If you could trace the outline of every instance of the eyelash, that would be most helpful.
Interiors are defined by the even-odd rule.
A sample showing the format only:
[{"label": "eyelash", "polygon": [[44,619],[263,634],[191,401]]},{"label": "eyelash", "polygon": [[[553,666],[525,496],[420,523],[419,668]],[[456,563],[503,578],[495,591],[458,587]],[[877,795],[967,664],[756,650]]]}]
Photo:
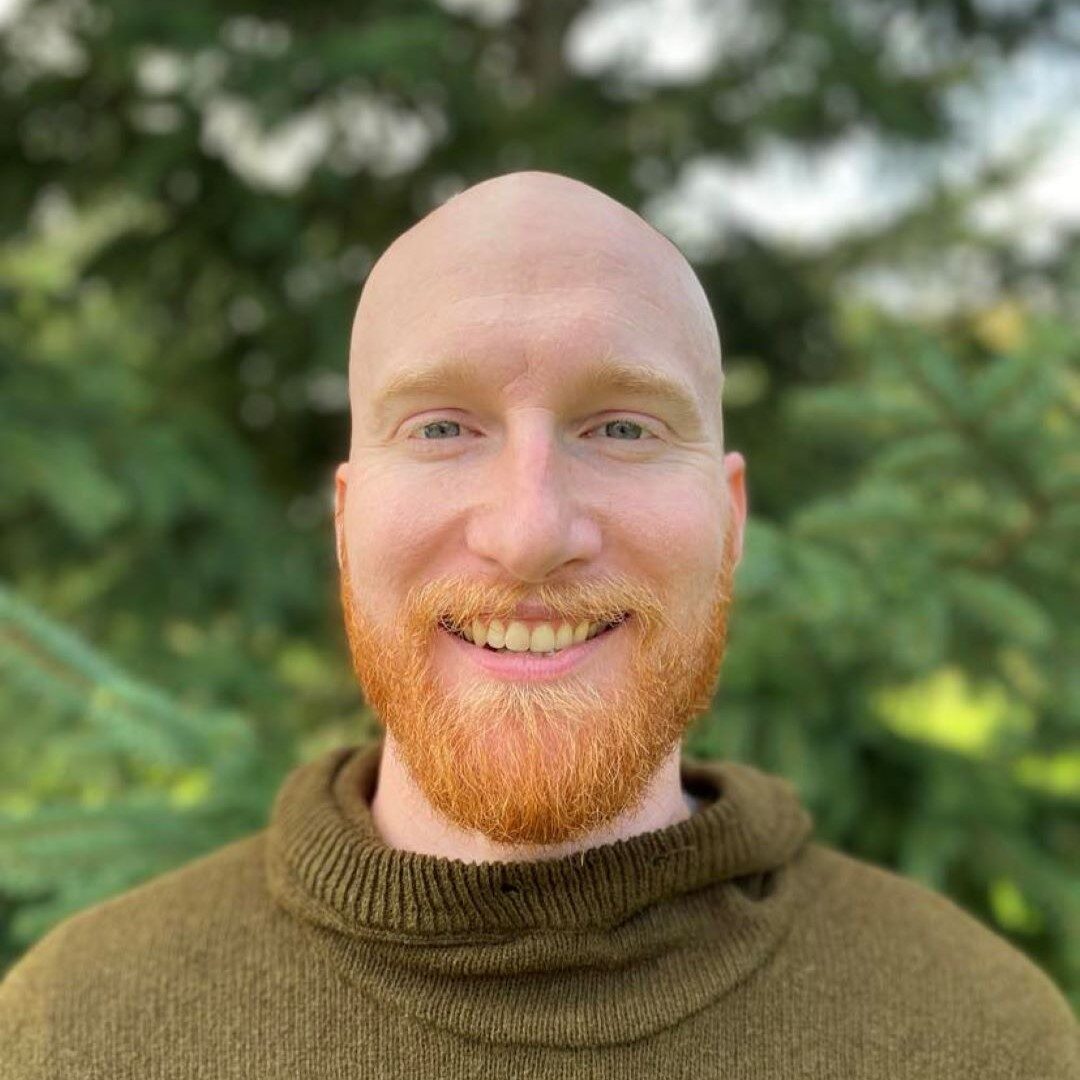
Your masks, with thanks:
[{"label": "eyelash", "polygon": [[[627,420],[640,428],[647,434],[640,439],[633,439],[623,440],[617,439],[612,441],[634,444],[654,440],[659,437],[649,426],[629,416],[615,416],[600,423],[588,431],[594,431],[607,425],[622,420]],[[416,442],[436,444],[454,440],[441,438],[434,439],[412,438],[415,433],[432,424],[443,422],[455,423],[464,428],[463,424],[459,421],[449,417],[437,417],[420,422],[409,430],[409,439]]]}]

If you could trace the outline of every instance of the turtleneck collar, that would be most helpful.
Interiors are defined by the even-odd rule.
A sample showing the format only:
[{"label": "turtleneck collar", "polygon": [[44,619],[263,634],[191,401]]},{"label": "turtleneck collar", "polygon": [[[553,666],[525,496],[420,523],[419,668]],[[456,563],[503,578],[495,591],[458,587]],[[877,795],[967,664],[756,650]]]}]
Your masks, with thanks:
[{"label": "turtleneck collar", "polygon": [[[723,993],[763,961],[787,931],[803,890],[798,858],[813,830],[813,820],[790,782],[742,763],[681,758],[682,785],[701,803],[693,816],[670,826],[549,860],[475,863],[390,848],[379,836],[370,811],[382,750],[382,739],[365,746],[343,746],[292,770],[277,793],[267,832],[267,883],[277,903],[305,924],[315,943],[353,984],[428,1023],[492,1041],[580,1045],[620,1042],[661,1030]],[[679,993],[658,991],[673,984]]]}]

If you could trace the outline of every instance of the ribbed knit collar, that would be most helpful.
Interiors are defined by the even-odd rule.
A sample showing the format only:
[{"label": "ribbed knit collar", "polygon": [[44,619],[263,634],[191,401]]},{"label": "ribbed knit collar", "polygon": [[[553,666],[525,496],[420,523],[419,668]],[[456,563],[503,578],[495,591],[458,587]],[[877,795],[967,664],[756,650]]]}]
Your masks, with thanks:
[{"label": "ribbed knit collar", "polygon": [[292,770],[277,794],[267,832],[267,882],[276,902],[307,925],[315,943],[353,984],[427,1023],[491,1041],[576,1046],[621,1042],[666,1028],[734,986],[768,956],[788,930],[802,891],[795,865],[814,825],[790,782],[745,764],[681,758],[682,785],[703,804],[685,821],[552,860],[470,863],[390,848],[377,833],[370,810],[382,749],[382,740],[366,745],[341,747]]}]

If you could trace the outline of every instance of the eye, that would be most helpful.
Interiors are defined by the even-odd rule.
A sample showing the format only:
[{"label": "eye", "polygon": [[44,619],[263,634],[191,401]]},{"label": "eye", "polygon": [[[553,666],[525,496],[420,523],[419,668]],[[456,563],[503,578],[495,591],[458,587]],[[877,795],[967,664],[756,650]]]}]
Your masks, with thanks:
[{"label": "eye", "polygon": [[[446,419],[438,419],[424,423],[415,430],[421,432],[425,432],[431,429],[437,429],[456,428],[460,433],[461,425],[457,421]],[[425,438],[420,441],[436,441],[441,437],[437,435],[432,439]]]},{"label": "eye", "polygon": [[629,433],[627,438],[623,438],[621,434],[614,435],[616,441],[641,441],[655,437],[644,425],[627,417],[619,417],[606,422],[591,430],[595,431],[600,430],[608,431],[612,429],[620,433]]},{"label": "eye", "polygon": [[[658,437],[646,426],[628,417],[618,417],[597,426],[588,432],[603,431],[617,441],[630,442],[638,442],[654,440]],[[462,433],[462,425],[457,421],[447,418],[436,418],[416,426],[410,433],[410,438],[423,443],[446,441]]]}]

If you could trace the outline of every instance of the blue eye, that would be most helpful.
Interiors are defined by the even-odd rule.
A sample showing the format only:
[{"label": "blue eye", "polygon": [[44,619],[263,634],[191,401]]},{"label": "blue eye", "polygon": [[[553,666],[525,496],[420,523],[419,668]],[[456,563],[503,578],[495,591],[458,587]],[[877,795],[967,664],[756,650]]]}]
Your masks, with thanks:
[{"label": "blue eye", "polygon": [[[628,429],[635,429],[640,433],[648,434],[644,426],[626,418],[619,418],[607,422],[600,426],[606,430],[619,425],[624,432]],[[632,437],[632,441],[638,440],[643,436],[640,434]]]},{"label": "blue eye", "polygon": [[[428,422],[422,426],[419,431],[424,432],[431,428],[436,428],[442,426],[448,426],[456,428],[460,430],[461,425],[456,421],[445,419],[435,420],[437,421]],[[425,439],[421,441],[432,441],[434,440]]]},{"label": "blue eye", "polygon": [[[627,417],[613,419],[599,425],[588,433],[601,431],[618,441],[641,441],[654,440],[656,437],[649,428]],[[446,441],[462,434],[462,425],[457,421],[446,418],[438,418],[415,427],[416,441],[425,442]],[[436,433],[428,438],[430,432]]]}]

